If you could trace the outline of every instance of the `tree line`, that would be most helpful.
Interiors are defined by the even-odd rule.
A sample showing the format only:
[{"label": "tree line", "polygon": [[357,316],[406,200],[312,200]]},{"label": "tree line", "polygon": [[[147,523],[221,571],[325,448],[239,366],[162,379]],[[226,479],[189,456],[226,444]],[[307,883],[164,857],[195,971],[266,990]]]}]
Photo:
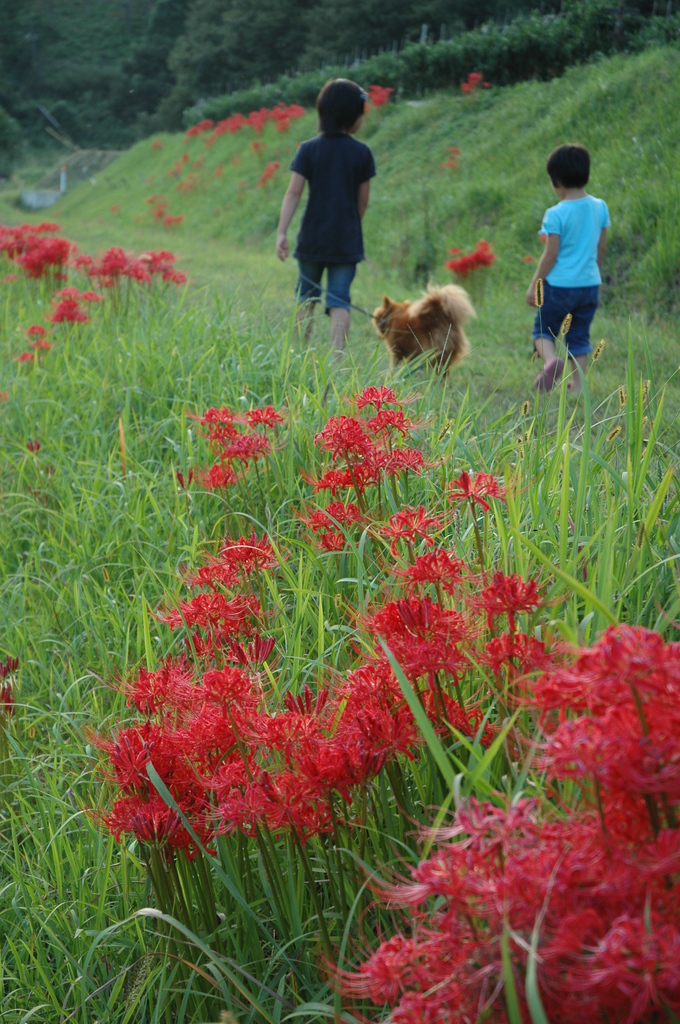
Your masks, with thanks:
[{"label": "tree line", "polygon": [[[382,51],[401,50],[408,42],[447,40],[490,21],[500,25],[534,9],[548,18],[577,0],[409,0],[289,0],[154,0],[62,0],[56,5],[47,0],[0,0],[0,171],[23,139],[37,145],[56,133],[65,135],[81,146],[122,146],[152,131],[182,128],[182,111],[202,100],[275,79],[282,74],[317,70],[326,64],[349,67]],[[655,0],[635,0],[639,12],[652,14]]]}]

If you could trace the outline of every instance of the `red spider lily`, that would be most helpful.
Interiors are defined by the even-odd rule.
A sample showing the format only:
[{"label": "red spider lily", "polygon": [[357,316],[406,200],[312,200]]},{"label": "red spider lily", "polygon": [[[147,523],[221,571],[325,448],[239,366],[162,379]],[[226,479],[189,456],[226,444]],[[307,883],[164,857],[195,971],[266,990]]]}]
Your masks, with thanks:
[{"label": "red spider lily", "polygon": [[445,592],[450,594],[454,593],[460,583],[467,575],[467,568],[464,562],[452,553],[442,549],[438,549],[417,556],[413,564],[404,569],[396,568],[392,570],[395,575],[404,579],[411,586],[430,583],[442,586]]},{"label": "red spider lily", "polygon": [[3,662],[0,662],[0,715],[4,715],[8,717],[14,714],[14,708],[15,702],[13,692],[13,678],[18,668],[19,662],[18,658],[7,656]]},{"label": "red spider lily", "polygon": [[231,657],[242,665],[247,666],[255,664],[261,664],[267,661],[274,649],[276,641],[274,637],[263,638],[259,633],[256,633],[247,648],[242,644],[234,642],[230,645],[230,653]]},{"label": "red spider lily", "polygon": [[535,685],[535,702],[547,711],[567,708],[599,714],[609,707],[631,699],[632,693],[637,693],[642,702],[680,692],[680,650],[677,644],[666,644],[657,632],[629,625],[609,626],[594,648],[578,650],[576,661],[538,680]]},{"label": "red spider lily", "polygon": [[475,602],[487,612],[487,621],[489,629],[493,628],[493,621],[496,616],[507,613],[510,631],[514,633],[515,629],[515,621],[514,616],[517,612],[534,610],[540,602],[538,584],[532,580],[525,580],[517,574],[508,575],[498,572],[494,574],[492,584],[482,590]]},{"label": "red spider lily", "polygon": [[407,507],[390,517],[388,525],[380,528],[379,532],[384,536],[392,538],[390,549],[392,555],[396,557],[398,549],[398,541],[403,540],[409,545],[414,544],[419,537],[423,539],[428,547],[433,547],[434,540],[430,535],[430,530],[438,530],[442,528],[442,522],[436,517],[428,515],[426,509],[421,505],[415,510]]},{"label": "red spider lily", "polygon": [[460,476],[449,485],[448,497],[450,501],[468,500],[471,504],[476,503],[480,505],[486,513],[490,508],[487,498],[495,498],[501,501],[505,500],[505,491],[491,474],[479,473],[473,477],[465,470]]},{"label": "red spider lily", "polygon": [[264,435],[255,434],[238,434],[222,447],[220,454],[221,460],[229,462],[239,461],[247,465],[250,461],[256,461],[271,453],[272,449],[270,442]]},{"label": "red spider lily", "polygon": [[32,352],[24,352],[19,355],[11,357],[17,362],[22,363],[31,363],[35,361],[35,354]]},{"label": "red spider lily", "polygon": [[204,119],[187,130],[185,137],[187,140],[204,132],[211,130],[214,126],[214,122],[209,119]]},{"label": "red spider lily", "polygon": [[269,161],[266,165],[256,185],[259,188],[264,188],[269,181],[272,180],[277,171],[280,169],[280,162],[276,161]]},{"label": "red spider lily", "polygon": [[369,464],[362,463],[354,465],[349,469],[330,469],[317,480],[303,472],[302,477],[309,483],[313,485],[314,491],[329,490],[333,496],[341,489],[356,488],[358,493],[362,493],[369,484],[377,483],[378,477],[376,468]]},{"label": "red spider lily", "polygon": [[185,482],[185,476],[179,471],[175,471],[175,475],[178,483],[183,490],[187,489],[191,484],[194,478],[194,474],[193,469],[189,469],[188,475]]},{"label": "red spider lily", "polygon": [[363,626],[371,633],[383,638],[409,678],[413,680],[426,675],[430,685],[434,685],[435,677],[440,671],[450,676],[457,682],[460,677],[470,666],[470,660],[461,645],[471,639],[473,634],[461,613],[444,607],[426,597],[389,602],[363,620]]},{"label": "red spider lily", "polygon": [[33,325],[27,329],[26,333],[28,337],[35,338],[44,338],[47,333],[45,328],[39,325]]},{"label": "red spider lily", "polygon": [[218,462],[212,466],[209,470],[198,470],[197,473],[201,483],[209,491],[217,490],[226,488],[234,484],[237,479],[236,475],[230,467]]},{"label": "red spider lily", "polygon": [[336,530],[338,525],[349,525],[362,522],[363,518],[361,511],[356,504],[333,501],[324,509],[316,509],[307,516],[300,515],[300,519],[308,525],[316,533],[322,530]]},{"label": "red spider lily", "polygon": [[338,416],[330,418],[320,433],[315,436],[314,443],[318,446],[330,452],[333,461],[340,459],[352,462],[371,454],[374,448],[372,440],[366,435],[364,425],[354,417]]},{"label": "red spider lily", "polygon": [[22,253],[16,256],[16,263],[24,269],[29,277],[34,279],[44,277],[49,271],[60,272],[67,262],[74,246],[64,238],[30,238],[26,240]]},{"label": "red spider lily", "polygon": [[535,258],[530,255],[526,255],[522,258],[524,262],[531,263],[535,262]]},{"label": "red spider lily", "polygon": [[483,79],[483,75],[477,72],[469,73],[466,81],[461,84],[461,91],[465,94],[469,94],[475,92],[480,86],[486,89],[491,87],[489,82]]},{"label": "red spider lily", "polygon": [[60,323],[64,322],[73,323],[84,323],[89,321],[89,317],[81,308],[77,299],[73,298],[65,298],[57,303],[54,310],[48,319],[52,323]]},{"label": "red spider lily", "polygon": [[525,634],[512,631],[493,638],[486,643],[484,651],[479,657],[480,662],[488,665],[496,677],[500,678],[505,670],[509,683],[519,676],[538,671],[542,672],[553,668],[555,664],[555,654],[546,650],[545,643]]},{"label": "red spider lily", "polygon": [[9,396],[8,392],[2,391],[0,391],[0,401],[8,401],[9,397]]},{"label": "red spider lily", "polygon": [[155,139],[151,144],[151,148],[155,150],[159,150],[163,148],[163,144],[161,140],[157,139]]},{"label": "red spider lily", "polygon": [[34,350],[41,351],[47,351],[51,350],[52,346],[47,340],[40,338],[33,342],[31,346]]},{"label": "red spider lily", "polygon": [[263,408],[250,410],[246,415],[247,424],[252,428],[261,425],[269,429],[273,429],[278,425],[283,424],[284,420],[283,416],[271,406],[267,406]]},{"label": "red spider lily", "polygon": [[335,531],[330,530],[320,535],[319,541],[323,549],[330,552],[338,552],[343,551],[346,545],[346,541],[344,535]]},{"label": "red spider lily", "polygon": [[199,627],[222,637],[248,635],[253,632],[253,618],[261,618],[261,610],[258,600],[252,595],[239,595],[230,599],[219,593],[206,594],[201,592],[187,602],[180,602],[178,608],[168,612],[163,619],[173,630],[185,626],[189,628]]},{"label": "red spider lily", "polygon": [[391,430],[398,432],[404,437],[409,436],[415,424],[406,418],[401,409],[389,410],[384,409],[379,411],[376,415],[369,419],[365,423],[365,429],[373,435],[386,434]]},{"label": "red spider lily", "polygon": [[250,537],[242,536],[236,540],[226,539],[217,559],[211,560],[196,573],[190,576],[188,581],[191,586],[206,585],[213,587],[217,585],[231,586],[253,574],[271,569],[279,565],[280,561],[265,534],[259,541],[254,531]]},{"label": "red spider lily", "polygon": [[[495,261],[497,257],[491,250],[489,243],[481,239],[473,252],[466,255],[459,256],[446,262],[446,267],[461,278],[465,278],[478,269],[491,266]],[[450,250],[450,254],[459,254],[462,250],[456,248]]]},{"label": "red spider lily", "polygon": [[386,474],[395,476],[408,471],[419,473],[425,466],[424,458],[421,452],[412,448],[402,448],[383,453],[375,460],[376,468],[383,470]]},{"label": "red spider lily", "polygon": [[163,218],[163,226],[167,228],[175,227],[180,225],[183,221],[183,216],[179,215],[173,216],[169,214],[165,214]]},{"label": "red spider lily", "polygon": [[393,389],[385,386],[374,387],[374,385],[366,388],[359,394],[354,396],[353,403],[359,410],[369,405],[374,406],[379,412],[384,404],[399,404]]},{"label": "red spider lily", "polygon": [[384,87],[374,84],[369,86],[368,91],[368,101],[371,106],[379,107],[388,103],[392,94],[394,93],[394,89],[391,87]]},{"label": "red spider lily", "polygon": [[160,668],[152,673],[141,667],[135,680],[127,683],[123,690],[126,696],[128,707],[134,707],[147,718],[163,715],[166,710],[172,713],[185,712],[190,708],[195,694],[195,688],[192,684],[191,671],[184,660],[167,659]]},{"label": "red spider lily", "polygon": [[4,283],[13,283],[19,281],[19,276],[13,273],[5,274],[1,281]]}]

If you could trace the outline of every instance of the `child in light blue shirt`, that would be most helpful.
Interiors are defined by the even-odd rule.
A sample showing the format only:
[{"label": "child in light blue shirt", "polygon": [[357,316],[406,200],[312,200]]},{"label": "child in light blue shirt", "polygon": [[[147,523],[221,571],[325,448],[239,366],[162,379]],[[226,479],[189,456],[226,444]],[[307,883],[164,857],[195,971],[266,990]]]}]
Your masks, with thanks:
[{"label": "child in light blue shirt", "polygon": [[[540,234],[545,237],[545,248],[526,296],[529,305],[537,306],[537,280],[542,280],[543,304],[537,310],[533,331],[534,347],[542,358],[544,365],[533,386],[547,392],[564,372],[564,361],[557,356],[555,341],[567,314],[572,314],[569,329],[563,337],[571,364],[576,363],[585,372],[590,345],[590,327],[598,304],[599,286],[602,281],[600,270],[606,247],[606,229],[611,225],[605,201],[586,194],[584,190],[589,178],[590,158],[587,149],[580,145],[566,144],[552,151],[546,164],[553,190],[561,202],[545,211]],[[572,365],[568,389],[575,393],[581,391],[581,377]]]}]

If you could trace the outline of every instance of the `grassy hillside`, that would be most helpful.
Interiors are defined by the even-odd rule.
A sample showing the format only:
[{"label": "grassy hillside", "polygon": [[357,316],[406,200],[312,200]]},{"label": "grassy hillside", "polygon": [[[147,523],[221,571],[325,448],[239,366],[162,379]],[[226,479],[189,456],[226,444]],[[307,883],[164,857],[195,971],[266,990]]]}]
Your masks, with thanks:
[{"label": "grassy hillside", "polygon": [[[474,358],[454,376],[455,389],[470,387],[480,400],[496,394],[506,406],[526,398],[535,368],[529,365],[531,315],[522,298],[532,269],[524,259],[541,253],[536,235],[544,209],[555,201],[544,168],[547,152],[562,140],[581,140],[594,157],[590,191],[607,199],[613,221],[601,304],[594,331],[611,343],[597,369],[596,400],[601,401],[620,384],[629,336],[638,351],[644,337],[650,342],[659,378],[668,379],[677,367],[672,310],[677,307],[680,266],[680,188],[675,177],[680,136],[680,56],[675,50],[654,50],[633,58],[619,57],[574,70],[552,83],[531,83],[471,96],[441,94],[427,100],[372,110],[361,134],[374,151],[378,168],[365,225],[368,259],[358,276],[353,297],[358,305],[372,310],[385,290],[398,297],[415,296],[426,278],[442,283],[451,278],[444,265],[449,247],[469,249],[482,237],[490,240],[498,257],[480,297],[480,281],[470,280],[480,316],[471,329]],[[195,283],[238,294],[242,305],[263,302],[268,316],[278,322],[290,315],[294,265],[281,265],[273,255],[274,232],[288,167],[297,143],[316,132],[311,112],[281,135],[271,125],[257,138],[249,128],[205,145],[203,139],[167,135],[138,144],[90,183],[77,187],[54,210],[66,233],[88,251],[114,244],[137,248],[168,247],[176,251]],[[352,349],[359,358],[376,346],[370,322],[354,316]],[[170,229],[155,222],[149,198],[164,195],[168,214],[184,218]],[[282,165],[263,188],[257,184],[268,161]],[[461,149],[457,169],[445,167],[451,146]],[[21,215],[4,205],[2,219]]]}]

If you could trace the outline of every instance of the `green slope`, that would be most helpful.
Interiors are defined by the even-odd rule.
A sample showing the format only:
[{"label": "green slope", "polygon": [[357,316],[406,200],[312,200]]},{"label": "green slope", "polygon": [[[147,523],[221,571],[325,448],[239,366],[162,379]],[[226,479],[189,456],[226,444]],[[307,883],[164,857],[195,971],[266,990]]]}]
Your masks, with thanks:
[{"label": "green slope", "polygon": [[[531,315],[522,298],[531,270],[523,259],[541,252],[536,236],[544,209],[555,201],[544,168],[548,150],[563,141],[583,141],[591,151],[593,163],[590,191],[607,199],[613,223],[601,312],[594,329],[611,340],[608,371],[598,369],[604,389],[615,388],[630,329],[637,347],[646,331],[660,377],[669,377],[677,367],[672,310],[677,309],[680,268],[680,188],[675,177],[680,136],[680,53],[662,48],[634,57],[618,57],[573,70],[552,83],[530,83],[471,96],[440,94],[419,103],[399,104],[371,111],[361,135],[374,150],[378,168],[365,225],[368,259],[354,286],[356,304],[373,309],[385,289],[399,297],[416,295],[426,276],[442,284],[451,278],[444,265],[449,247],[470,248],[483,236],[492,243],[499,259],[489,274],[477,324],[470,330],[476,357],[457,377],[485,397],[499,389],[507,402],[524,398],[533,375],[527,360]],[[263,299],[270,317],[288,315],[295,267],[278,263],[273,253],[274,232],[288,167],[297,142],[316,131],[311,113],[280,135],[270,125],[257,140],[250,129],[221,137],[208,148],[200,137],[161,136],[162,149],[154,149],[149,139],[131,149],[90,183],[75,188],[54,211],[67,233],[89,251],[112,244],[140,248],[163,247],[175,250],[194,281],[240,292],[242,305],[252,298]],[[169,214],[185,218],[171,230],[155,223],[147,199],[164,194]],[[373,345],[370,325],[355,322],[355,345]],[[268,185],[256,187],[267,160],[282,164]],[[451,145],[461,150],[457,169],[444,168]],[[178,177],[170,172],[185,152],[189,158]],[[253,141],[265,146],[258,154],[252,147]],[[477,299],[479,282],[471,282]]]}]

